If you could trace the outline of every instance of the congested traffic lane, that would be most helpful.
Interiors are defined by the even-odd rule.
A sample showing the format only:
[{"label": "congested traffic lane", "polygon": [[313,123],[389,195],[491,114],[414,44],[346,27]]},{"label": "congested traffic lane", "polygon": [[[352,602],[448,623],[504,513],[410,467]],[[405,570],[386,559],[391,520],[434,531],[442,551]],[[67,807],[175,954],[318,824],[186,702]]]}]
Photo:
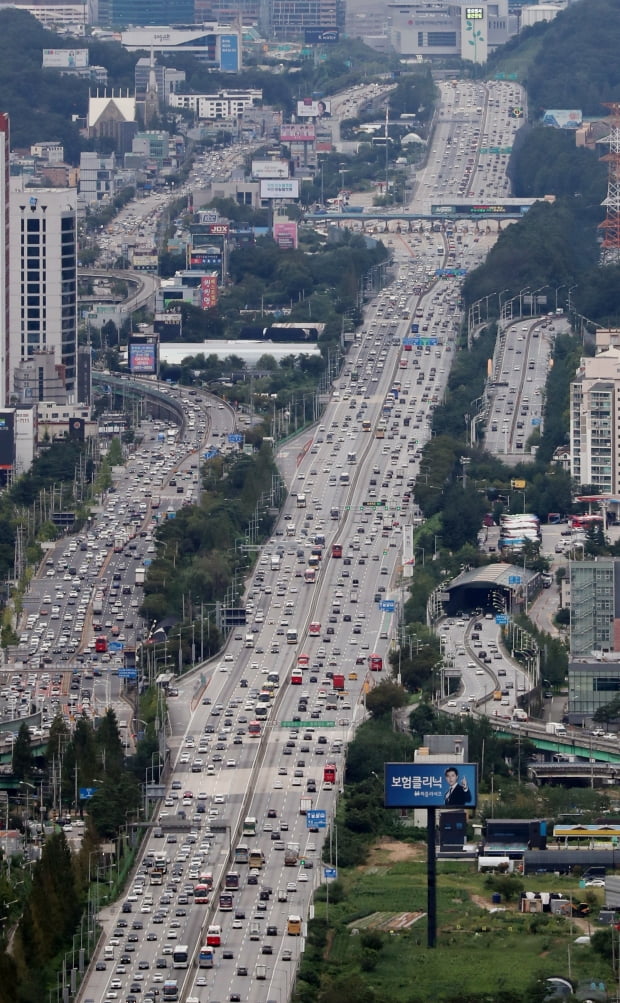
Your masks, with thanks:
[{"label": "congested traffic lane", "polygon": [[[409,279],[419,266],[401,254],[394,298],[384,293],[369,315],[369,328],[343,374],[323,424],[302,457],[291,449],[281,460],[293,489],[275,536],[260,561],[246,600],[253,627],[251,644],[246,648],[246,630],[234,636],[221,660],[205,673],[207,703],[188,711],[188,701],[170,701],[170,712],[176,734],[208,737],[200,771],[207,772],[208,786],[196,772],[193,780],[212,812],[225,807],[226,833],[239,834],[242,815],[249,811],[264,824],[270,812],[277,812],[282,840],[259,838],[266,857],[260,880],[273,889],[268,899],[260,899],[261,885],[247,884],[244,870],[234,904],[245,916],[224,915],[223,934],[226,944],[217,952],[216,967],[202,974],[188,968],[182,995],[203,989],[198,980],[204,979],[211,999],[263,1000],[266,986],[257,976],[267,933],[254,940],[250,937],[248,917],[258,916],[261,901],[269,918],[277,920],[279,943],[268,989],[288,992],[292,979],[284,953],[282,920],[290,906],[273,896],[286,874],[277,842],[308,842],[298,800],[310,778],[315,780],[314,800],[331,813],[335,791],[321,782],[322,724],[333,714],[335,732],[329,729],[329,753],[342,777],[342,754],[331,733],[346,738],[351,722],[364,715],[360,696],[363,683],[371,680],[366,659],[373,650],[386,654],[393,615],[380,611],[377,597],[398,595],[399,583],[395,573],[401,554],[400,520],[414,516],[409,489],[416,473],[420,447],[430,434],[429,414],[445,388],[454,334],[453,287],[436,288],[432,263],[451,250],[447,242],[428,232],[419,235],[423,262],[418,291],[411,293]],[[266,667],[280,674],[280,688],[271,705],[262,743],[239,733],[256,708]],[[417,310],[442,332],[441,345],[415,347],[401,372],[402,341]],[[207,828],[198,812],[191,818],[197,837],[210,845],[203,854],[223,869],[228,863],[226,840],[216,834],[206,839]],[[193,958],[197,949],[196,926],[212,917],[210,911],[193,904],[189,912],[199,917],[181,925]],[[312,542],[323,535],[324,551],[315,586],[304,582]],[[302,685],[309,692],[302,702],[288,679],[299,654],[309,655]],[[301,881],[298,870],[293,902],[302,916],[308,911],[310,882]],[[346,692],[333,701],[333,671],[346,668]],[[174,862],[181,882],[189,871],[190,843]],[[188,777],[182,740],[174,750],[182,787]],[[484,249],[463,227],[462,241],[474,260]],[[307,634],[311,617],[320,617],[320,636],[311,640]],[[342,557],[327,556],[333,542],[342,543]],[[286,644],[286,630],[298,631],[297,644]],[[242,954],[247,975],[237,972],[239,950]],[[250,765],[259,754],[265,758],[259,771]],[[397,399],[391,391],[397,375],[401,385]],[[295,534],[287,536],[287,524],[295,520]],[[282,721],[291,721],[297,728],[280,728]],[[163,809],[174,815],[175,800]],[[189,692],[193,684],[189,679],[182,685]],[[440,307],[447,312],[437,325]],[[307,498],[298,509],[300,493]]]},{"label": "congested traffic lane", "polygon": [[155,553],[153,534],[159,519],[167,517],[180,506],[197,499],[201,444],[225,446],[227,434],[235,429],[235,415],[231,408],[209,395],[164,387],[163,392],[178,399],[185,415],[184,429],[159,421],[143,422],[136,430],[140,446],[113,475],[113,483],[83,532],[60,540],[48,549],[38,576],[34,578],[24,599],[24,611],[19,627],[19,646],[11,651],[7,667],[1,676],[0,707],[4,716],[19,717],[30,711],[42,712],[42,730],[35,728],[34,738],[43,733],[56,712],[98,715],[107,706],[114,706],[121,723],[129,726],[129,714],[122,700],[122,687],[115,674],[123,661],[123,650],[133,647],[142,636],[143,626],[137,614],[143,591],[137,574]]}]

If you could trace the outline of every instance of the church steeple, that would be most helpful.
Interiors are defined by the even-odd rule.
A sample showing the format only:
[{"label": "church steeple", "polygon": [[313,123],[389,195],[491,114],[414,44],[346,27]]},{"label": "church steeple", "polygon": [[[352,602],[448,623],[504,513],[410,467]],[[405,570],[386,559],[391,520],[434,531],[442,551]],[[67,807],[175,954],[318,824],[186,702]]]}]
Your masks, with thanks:
[{"label": "church steeple", "polygon": [[155,66],[154,50],[151,46],[150,54],[149,75],[147,88],[145,98],[145,105],[144,118],[145,128],[147,128],[158,118],[159,112],[159,99]]}]

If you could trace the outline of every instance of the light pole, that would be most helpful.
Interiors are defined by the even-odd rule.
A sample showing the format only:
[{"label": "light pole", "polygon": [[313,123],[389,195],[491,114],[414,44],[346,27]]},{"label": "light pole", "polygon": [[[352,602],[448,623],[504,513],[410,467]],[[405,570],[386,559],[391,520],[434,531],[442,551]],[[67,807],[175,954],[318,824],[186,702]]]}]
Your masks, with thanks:
[{"label": "light pole", "polygon": [[521,320],[523,313],[523,294],[531,291],[528,286],[522,288],[519,292],[518,296],[519,302],[519,317]]}]

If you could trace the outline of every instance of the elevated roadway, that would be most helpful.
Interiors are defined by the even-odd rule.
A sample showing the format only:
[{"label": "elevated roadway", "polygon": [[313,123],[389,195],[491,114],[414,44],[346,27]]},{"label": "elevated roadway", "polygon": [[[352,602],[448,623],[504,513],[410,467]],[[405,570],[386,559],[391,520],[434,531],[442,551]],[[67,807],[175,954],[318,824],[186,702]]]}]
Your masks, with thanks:
[{"label": "elevated roadway", "polygon": [[159,286],[159,277],[150,273],[131,270],[85,269],[79,269],[79,279],[86,278],[97,279],[101,281],[108,281],[115,279],[121,282],[125,282],[131,286],[137,290],[124,300],[123,307],[128,314],[144,307],[153,307],[156,293]]}]

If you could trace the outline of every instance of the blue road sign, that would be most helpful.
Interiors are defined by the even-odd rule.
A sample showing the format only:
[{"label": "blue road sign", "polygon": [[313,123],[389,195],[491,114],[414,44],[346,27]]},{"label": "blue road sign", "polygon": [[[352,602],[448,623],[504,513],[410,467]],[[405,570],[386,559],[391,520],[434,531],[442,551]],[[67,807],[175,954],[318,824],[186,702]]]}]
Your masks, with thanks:
[{"label": "blue road sign", "polygon": [[108,644],[108,650],[111,652],[120,652],[124,650],[124,643],[119,641],[110,641]]},{"label": "blue road sign", "polygon": [[306,811],[306,823],[308,828],[325,828],[327,823],[327,814],[325,810],[319,810],[315,809]]},{"label": "blue road sign", "polygon": [[380,611],[388,612],[394,612],[395,608],[395,600],[381,600],[379,604]]},{"label": "blue road sign", "polygon": [[86,800],[92,798],[97,791],[97,787],[86,787],[82,788],[79,788],[79,796],[80,800]]},{"label": "blue road sign", "polygon": [[218,454],[218,450],[209,450],[204,452],[204,458],[208,460],[213,458],[217,456]]},{"label": "blue road sign", "polygon": [[134,668],[119,668],[118,673],[118,677],[120,678],[133,680],[137,678],[137,670]]},{"label": "blue road sign", "polygon": [[324,877],[327,879],[337,879],[337,868],[325,867],[324,870]]},{"label": "blue road sign", "polygon": [[496,624],[501,625],[506,625],[508,622],[508,616],[505,614],[497,614],[495,617]]},{"label": "blue road sign", "polygon": [[151,565],[152,561],[150,558],[145,558],[143,562],[144,567],[148,567]]},{"label": "blue road sign", "polygon": [[228,442],[233,443],[241,443],[243,440],[243,435],[236,433],[232,433],[227,436]]},{"label": "blue road sign", "polygon": [[520,575],[509,575],[508,578],[508,584],[515,585],[521,584],[521,580],[522,580]]},{"label": "blue road sign", "polygon": [[540,426],[541,424],[541,418],[537,417],[535,417],[531,419],[531,425],[534,426]]}]

